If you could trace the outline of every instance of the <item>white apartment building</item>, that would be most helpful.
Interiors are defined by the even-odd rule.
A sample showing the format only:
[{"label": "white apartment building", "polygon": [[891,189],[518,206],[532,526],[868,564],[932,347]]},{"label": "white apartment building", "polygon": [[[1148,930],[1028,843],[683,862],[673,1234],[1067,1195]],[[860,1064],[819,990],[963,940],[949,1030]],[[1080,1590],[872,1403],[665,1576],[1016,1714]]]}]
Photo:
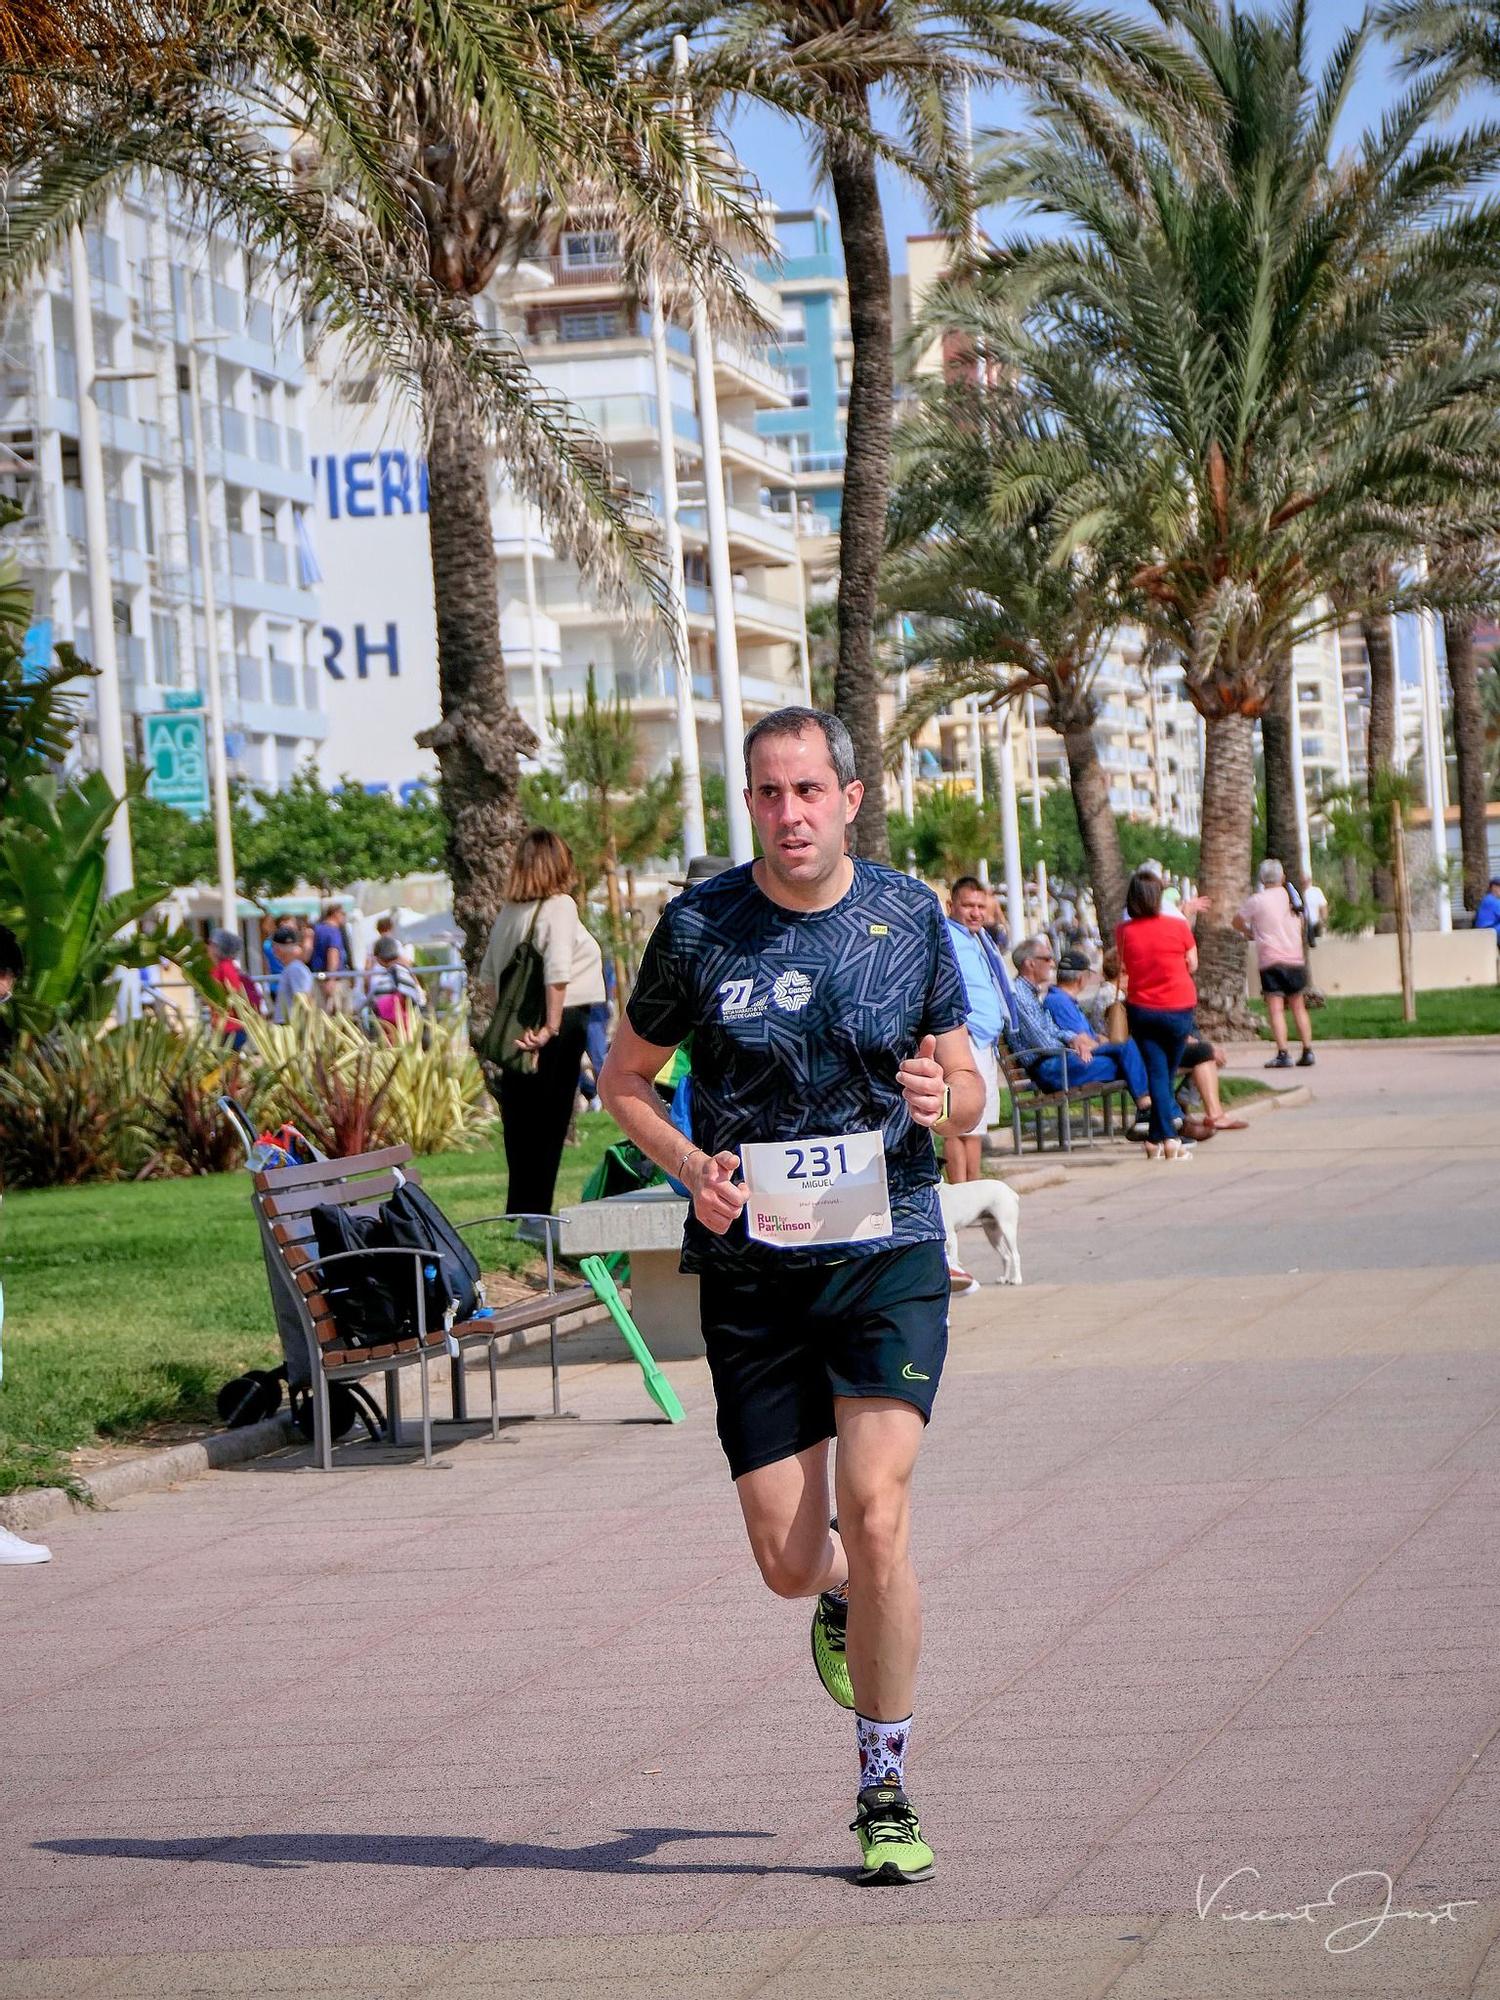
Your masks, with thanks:
[{"label": "white apartment building", "polygon": [[[427,476],[418,445],[381,384],[348,369],[330,349],[313,418],[315,487],[330,731],[321,756],[326,776],[401,789],[432,773],[435,761],[412,738],[438,715],[437,653],[426,528]],[[550,713],[582,700],[591,667],[601,697],[628,699],[652,772],[665,769],[677,753],[677,677],[668,634],[655,620],[628,620],[549,539],[538,515],[496,477],[492,506],[502,645],[513,703],[547,748]],[[645,309],[629,295],[612,231],[590,227],[563,231],[555,256],[529,261],[497,282],[480,306],[487,323],[516,333],[538,379],[599,433],[646,520],[661,525],[661,428]],[[756,412],[790,405],[785,377],[737,337],[719,334],[714,352],[743,710],[748,720],[802,696],[802,609],[797,546],[789,516],[774,505],[794,484],[789,453],[754,429]],[[694,703],[704,772],[725,768],[710,592],[701,435],[689,331],[669,315],[667,334],[670,426],[678,481]]]},{"label": "white apartment building", "polygon": [[[24,506],[24,519],[8,538],[36,595],[40,643],[72,641],[86,659],[92,650],[80,459],[75,329],[80,311],[91,313],[97,368],[119,378],[97,382],[108,518],[110,577],[128,756],[141,757],[140,718],[167,708],[169,694],[203,688],[206,655],[201,564],[203,540],[195,499],[187,359],[187,287],[193,295],[226,738],[231,772],[266,785],[283,784],[326,735],[317,650],[313,560],[305,515],[312,496],[304,433],[304,367],[301,323],[273,273],[229,238],[188,226],[155,183],[112,201],[86,232],[91,297],[74,298],[65,257],[11,311],[0,332],[0,486]],[[85,729],[84,755],[97,756],[97,740]]]}]

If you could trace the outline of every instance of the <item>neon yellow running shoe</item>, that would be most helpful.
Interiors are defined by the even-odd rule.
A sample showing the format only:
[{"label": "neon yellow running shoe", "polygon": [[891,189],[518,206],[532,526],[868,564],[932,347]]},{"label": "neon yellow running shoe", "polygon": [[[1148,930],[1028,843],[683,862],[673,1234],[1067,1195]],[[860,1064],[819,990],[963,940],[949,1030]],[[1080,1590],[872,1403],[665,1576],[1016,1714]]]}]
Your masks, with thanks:
[{"label": "neon yellow running shoe", "polygon": [[833,1700],[846,1710],[854,1710],[854,1697],[846,1657],[847,1601],[843,1598],[824,1591],[817,1600],[811,1627],[811,1643],[814,1665],[823,1686]]},{"label": "neon yellow running shoe", "polygon": [[850,1824],[860,1843],[863,1862],[855,1880],[863,1886],[907,1885],[928,1881],[936,1873],[933,1850],[922,1840],[918,1816],[902,1789],[895,1785],[864,1788],[858,1795],[856,1819]]}]

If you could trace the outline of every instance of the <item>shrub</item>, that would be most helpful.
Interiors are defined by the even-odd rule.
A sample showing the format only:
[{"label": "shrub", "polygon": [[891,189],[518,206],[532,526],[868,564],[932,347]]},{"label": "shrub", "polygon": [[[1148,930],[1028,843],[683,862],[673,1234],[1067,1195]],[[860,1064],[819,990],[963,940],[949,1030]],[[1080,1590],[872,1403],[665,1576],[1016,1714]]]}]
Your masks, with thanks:
[{"label": "shrub", "polygon": [[17,1048],[9,1065],[0,1070],[0,1183],[7,1187],[44,1187],[120,1177],[128,1149],[128,1122],[123,1072],[104,1039],[91,1029],[62,1026],[44,1040]]}]

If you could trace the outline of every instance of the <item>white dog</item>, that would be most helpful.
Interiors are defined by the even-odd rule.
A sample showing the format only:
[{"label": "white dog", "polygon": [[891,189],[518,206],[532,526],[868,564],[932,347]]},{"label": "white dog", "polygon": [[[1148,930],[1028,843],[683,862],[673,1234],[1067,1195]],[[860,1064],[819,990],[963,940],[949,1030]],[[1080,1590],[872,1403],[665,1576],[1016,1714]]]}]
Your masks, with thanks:
[{"label": "white dog", "polygon": [[1019,1286],[1023,1283],[1018,1244],[1020,1201],[1016,1193],[1004,1182],[990,1177],[955,1185],[940,1182],[939,1193],[946,1233],[945,1246],[950,1267],[959,1265],[957,1231],[962,1228],[982,1223],[989,1245],[1001,1258],[1003,1284]]}]

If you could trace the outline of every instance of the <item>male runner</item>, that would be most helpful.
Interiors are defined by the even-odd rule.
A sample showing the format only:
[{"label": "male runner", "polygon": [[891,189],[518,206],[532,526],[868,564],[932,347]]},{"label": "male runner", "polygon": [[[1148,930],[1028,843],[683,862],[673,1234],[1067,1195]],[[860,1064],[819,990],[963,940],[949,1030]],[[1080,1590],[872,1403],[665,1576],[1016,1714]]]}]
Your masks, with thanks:
[{"label": "male runner", "polygon": [[[920,1636],[920,1607],[909,1547],[912,1472],[945,1357],[949,1290],[931,1130],[963,1134],[984,1101],[965,1026],[967,1002],[938,898],[907,876],[845,854],[846,833],[863,799],[848,731],[831,714],[789,707],[759,721],[746,736],[747,799],[764,856],[699,885],[669,905],[651,939],[599,1086],[607,1107],[639,1147],[690,1189],[682,1269],[701,1274],[701,1312],[722,1440],[755,1557],[767,1586],[784,1598],[814,1598],[813,1655],[824,1688],[855,1715],[861,1780],[855,1813],[863,1884],[928,1880],[934,1863],[903,1785]],[[686,1148],[651,1084],[673,1047],[692,1035],[693,1141]],[[836,1435],[836,1521],[829,1518],[828,1441]]]}]

